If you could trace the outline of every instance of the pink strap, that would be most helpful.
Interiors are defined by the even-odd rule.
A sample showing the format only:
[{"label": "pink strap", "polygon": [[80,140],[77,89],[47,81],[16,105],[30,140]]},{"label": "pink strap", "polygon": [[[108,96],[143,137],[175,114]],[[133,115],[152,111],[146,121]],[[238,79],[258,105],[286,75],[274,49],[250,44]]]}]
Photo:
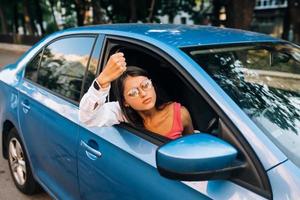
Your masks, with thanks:
[{"label": "pink strap", "polygon": [[182,136],[183,127],[181,117],[181,107],[180,103],[175,102],[174,104],[174,108],[173,123],[171,130],[166,136],[167,137],[171,139],[175,139]]},{"label": "pink strap", "polygon": [[183,130],[182,124],[181,113],[181,104],[176,102],[175,101],[174,110],[174,120],[176,119],[175,123],[173,123],[173,128],[177,130]]}]

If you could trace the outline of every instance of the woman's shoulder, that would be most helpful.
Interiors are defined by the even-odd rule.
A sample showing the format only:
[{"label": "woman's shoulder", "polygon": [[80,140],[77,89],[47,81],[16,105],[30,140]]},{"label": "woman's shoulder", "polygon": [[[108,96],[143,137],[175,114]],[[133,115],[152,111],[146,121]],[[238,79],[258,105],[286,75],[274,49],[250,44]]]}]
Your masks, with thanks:
[{"label": "woman's shoulder", "polygon": [[174,109],[179,111],[180,112],[186,112],[187,110],[183,105],[182,107],[181,103],[174,101],[170,101],[168,102],[167,102],[159,106],[159,110],[163,110],[167,109],[168,110],[172,110]]},{"label": "woman's shoulder", "polygon": [[191,117],[189,112],[187,108],[186,107],[181,105],[181,109],[180,110],[181,114],[181,118],[184,126],[190,123],[191,123]]},{"label": "woman's shoulder", "polygon": [[160,110],[164,110],[164,109],[168,108],[173,105],[174,101],[169,101],[164,103],[160,105],[159,105],[158,109]]}]

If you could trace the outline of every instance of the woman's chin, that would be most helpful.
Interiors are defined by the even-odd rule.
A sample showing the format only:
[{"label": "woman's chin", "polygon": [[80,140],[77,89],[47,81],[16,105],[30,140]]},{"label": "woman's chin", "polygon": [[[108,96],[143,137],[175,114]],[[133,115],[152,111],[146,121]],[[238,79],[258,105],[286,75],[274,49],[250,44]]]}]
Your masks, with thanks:
[{"label": "woman's chin", "polygon": [[152,110],[155,106],[155,102],[150,102],[152,103],[143,104],[138,107],[139,108],[134,108],[135,110],[140,111],[148,111]]}]

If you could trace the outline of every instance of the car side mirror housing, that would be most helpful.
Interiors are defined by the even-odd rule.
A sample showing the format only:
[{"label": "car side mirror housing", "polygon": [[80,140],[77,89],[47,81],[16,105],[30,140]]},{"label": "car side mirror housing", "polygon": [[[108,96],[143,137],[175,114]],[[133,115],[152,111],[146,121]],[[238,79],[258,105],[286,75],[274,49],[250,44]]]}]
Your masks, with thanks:
[{"label": "car side mirror housing", "polygon": [[195,133],[172,141],[160,147],[156,153],[156,161],[158,170],[161,175],[168,178],[185,181],[196,181],[212,179],[220,179],[229,177],[230,173],[234,170],[242,168],[244,166],[242,162],[237,162],[237,157],[238,151],[230,144],[216,137],[209,134],[201,133],[197,134]]}]

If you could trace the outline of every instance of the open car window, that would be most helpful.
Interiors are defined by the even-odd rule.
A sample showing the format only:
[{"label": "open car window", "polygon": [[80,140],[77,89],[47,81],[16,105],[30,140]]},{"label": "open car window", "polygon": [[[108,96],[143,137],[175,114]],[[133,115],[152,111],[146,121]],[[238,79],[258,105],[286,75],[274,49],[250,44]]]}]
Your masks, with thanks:
[{"label": "open car window", "polygon": [[[192,118],[194,128],[196,132],[207,132],[208,130],[212,131],[213,123],[214,121],[216,125],[218,121],[212,120],[217,118],[215,113],[213,110],[205,101],[191,86],[178,72],[174,66],[163,57],[147,49],[138,46],[122,43],[118,45],[111,45],[112,47],[106,57],[106,60],[108,60],[109,56],[116,52],[120,52],[124,53],[126,60],[127,66],[137,66],[142,68],[146,70],[149,74],[151,79],[156,87],[156,92],[164,102],[178,102],[187,108]],[[115,95],[110,90],[109,101],[116,101]],[[197,99],[197,101],[193,100]]]}]

